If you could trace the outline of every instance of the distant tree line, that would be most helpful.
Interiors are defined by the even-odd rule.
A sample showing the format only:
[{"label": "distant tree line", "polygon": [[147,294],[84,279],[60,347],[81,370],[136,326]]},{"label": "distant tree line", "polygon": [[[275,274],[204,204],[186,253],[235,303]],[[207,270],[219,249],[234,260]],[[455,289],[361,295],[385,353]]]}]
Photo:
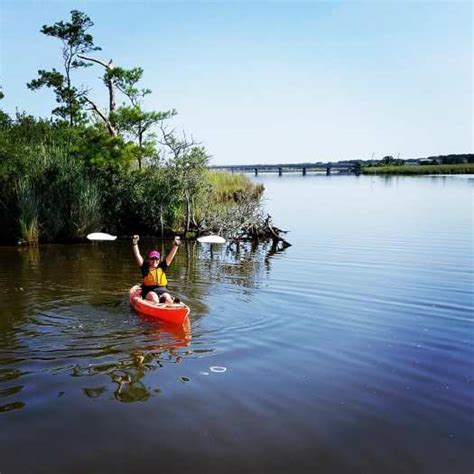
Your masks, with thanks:
[{"label": "distant tree line", "polygon": [[377,160],[344,160],[343,163],[358,165],[362,167],[383,166],[403,166],[407,164],[431,165],[442,164],[453,164],[474,163],[474,154],[452,154],[448,155],[431,156],[420,158],[415,158],[405,159],[395,158],[390,155],[385,156],[381,159]]}]

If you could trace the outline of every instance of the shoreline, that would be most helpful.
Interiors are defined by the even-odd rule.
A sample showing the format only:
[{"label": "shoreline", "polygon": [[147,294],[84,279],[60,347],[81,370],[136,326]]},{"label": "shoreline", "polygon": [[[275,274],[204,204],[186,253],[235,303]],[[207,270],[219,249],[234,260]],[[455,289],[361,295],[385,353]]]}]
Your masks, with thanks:
[{"label": "shoreline", "polygon": [[461,174],[474,174],[474,163],[465,163],[461,164],[431,165],[407,166],[400,165],[398,166],[387,166],[365,167],[361,168],[361,174],[368,175],[438,175],[442,174],[446,175]]}]

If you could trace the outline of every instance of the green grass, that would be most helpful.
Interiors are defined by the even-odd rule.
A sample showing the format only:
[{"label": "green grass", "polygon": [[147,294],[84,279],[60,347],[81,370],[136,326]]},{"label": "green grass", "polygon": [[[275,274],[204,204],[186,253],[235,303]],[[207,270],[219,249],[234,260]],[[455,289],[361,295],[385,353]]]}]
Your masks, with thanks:
[{"label": "green grass", "polygon": [[240,195],[245,195],[253,198],[257,198],[261,196],[264,190],[264,185],[253,183],[249,177],[242,174],[236,174],[220,171],[207,171],[207,180],[211,187],[212,200],[216,203],[226,203],[232,201],[238,201]]},{"label": "green grass", "polygon": [[373,175],[416,175],[439,174],[469,174],[474,173],[474,163],[469,163],[465,164],[457,164],[435,165],[407,166],[388,166],[366,167],[362,167],[362,174]]},{"label": "green grass", "polygon": [[39,201],[31,182],[28,178],[23,177],[17,180],[15,188],[18,206],[18,222],[20,234],[20,239],[29,242],[38,242],[39,236],[39,222],[38,218],[39,214]]}]

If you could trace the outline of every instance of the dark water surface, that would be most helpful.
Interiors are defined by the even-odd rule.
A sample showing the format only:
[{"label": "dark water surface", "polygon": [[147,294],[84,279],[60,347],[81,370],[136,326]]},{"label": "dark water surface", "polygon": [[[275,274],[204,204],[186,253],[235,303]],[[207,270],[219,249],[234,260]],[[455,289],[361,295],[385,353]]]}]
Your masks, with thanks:
[{"label": "dark water surface", "polygon": [[[289,230],[290,249],[272,255],[268,248],[243,248],[240,252],[200,245],[182,247],[169,273],[170,286],[191,308],[191,333],[138,317],[128,306],[126,291],[140,278],[128,242],[42,246],[36,249],[0,248],[0,473],[12,473],[229,472],[362,473],[472,473],[474,466],[473,380],[473,179],[468,177],[410,177],[390,178],[285,175],[260,177],[268,192],[266,206],[278,226]],[[140,241],[143,253],[154,244]]]}]

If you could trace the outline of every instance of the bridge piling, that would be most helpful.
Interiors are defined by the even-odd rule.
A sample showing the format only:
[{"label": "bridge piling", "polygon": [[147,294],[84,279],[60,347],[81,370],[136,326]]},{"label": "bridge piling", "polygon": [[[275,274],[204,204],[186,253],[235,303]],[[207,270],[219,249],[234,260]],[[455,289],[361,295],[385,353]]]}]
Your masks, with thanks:
[{"label": "bridge piling", "polygon": [[306,162],[304,163],[296,163],[278,164],[274,165],[270,164],[266,165],[258,164],[239,165],[219,166],[211,166],[210,169],[217,169],[228,170],[234,173],[253,173],[257,177],[261,173],[278,172],[279,177],[283,175],[283,168],[287,172],[296,171],[301,172],[304,177],[310,171],[322,172],[326,171],[326,175],[331,175],[333,168],[337,174],[343,173],[348,174],[352,174],[360,172],[360,165],[354,162],[324,162],[310,163]]}]

